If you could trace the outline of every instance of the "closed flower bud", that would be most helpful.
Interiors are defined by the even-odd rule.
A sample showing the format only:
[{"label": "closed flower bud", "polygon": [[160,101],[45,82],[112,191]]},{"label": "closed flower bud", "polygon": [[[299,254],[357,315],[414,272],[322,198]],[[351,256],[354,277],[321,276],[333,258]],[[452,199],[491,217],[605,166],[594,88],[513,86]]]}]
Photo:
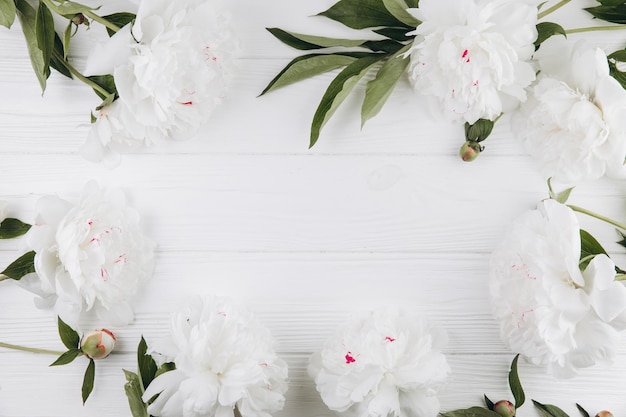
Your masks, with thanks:
[{"label": "closed flower bud", "polygon": [[86,19],[84,15],[82,13],[78,13],[74,15],[71,20],[72,22],[73,23],[78,26],[84,23],[85,23]]},{"label": "closed flower bud", "polygon": [[503,417],[514,417],[516,412],[516,410],[513,404],[509,401],[505,400],[501,400],[494,404],[494,406],[493,411],[494,411],[498,414]]},{"label": "closed flower bud", "polygon": [[604,410],[602,411],[601,411],[595,416],[598,417],[613,417],[613,415],[610,411]]},{"label": "closed flower bud", "polygon": [[470,162],[476,159],[484,148],[477,142],[471,141],[466,141],[464,145],[460,149],[459,154],[462,160],[466,162]]},{"label": "closed flower bud", "polygon": [[81,349],[86,356],[93,359],[102,359],[108,356],[114,348],[116,339],[113,333],[106,329],[101,329],[84,335],[81,341]]}]

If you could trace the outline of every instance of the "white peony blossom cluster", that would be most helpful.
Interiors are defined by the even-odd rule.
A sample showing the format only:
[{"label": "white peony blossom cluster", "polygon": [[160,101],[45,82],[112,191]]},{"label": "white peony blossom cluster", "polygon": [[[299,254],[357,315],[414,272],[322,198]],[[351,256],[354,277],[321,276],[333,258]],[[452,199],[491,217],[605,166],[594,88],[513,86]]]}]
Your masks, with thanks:
[{"label": "white peony blossom cluster", "polygon": [[148,406],[149,415],[164,417],[233,417],[236,406],[242,417],[270,417],[272,412],[282,409],[285,400],[284,395],[287,390],[287,364],[278,358],[272,347],[272,339],[268,331],[249,312],[235,306],[228,298],[197,297],[180,311],[171,316],[171,337],[150,347],[164,360],[175,363],[176,369],[160,375],[151,382],[142,397],[146,402],[158,393],[158,398]]},{"label": "white peony blossom cluster", "polygon": [[536,84],[531,88],[528,100],[513,117],[513,130],[523,142],[527,151],[540,162],[545,177],[568,183],[599,178],[605,174],[623,177],[626,152],[626,91],[610,74],[605,52],[580,41],[574,42],[558,36],[545,41],[535,55],[540,71]]},{"label": "white peony blossom cluster", "polygon": [[123,194],[116,190],[103,190],[93,181],[86,185],[82,198],[76,205],[55,196],[45,196],[38,201],[35,223],[26,235],[27,246],[36,252],[34,261],[36,273],[25,276],[18,283],[39,296],[35,303],[42,308],[51,308],[68,324],[75,326],[84,312],[94,311],[103,323],[109,325],[123,325],[133,321],[133,313],[130,302],[142,283],[151,277],[154,265],[154,243],[146,237],[140,227],[138,213],[127,206]]},{"label": "white peony blossom cluster", "polygon": [[313,355],[309,367],[309,374],[313,378],[324,402],[329,408],[350,417],[435,417],[441,409],[436,394],[437,390],[451,371],[441,350],[446,338],[444,334],[434,331],[424,319],[393,311],[377,311],[351,320],[348,324],[339,329],[326,343],[322,351]]},{"label": "white peony blossom cluster", "polygon": [[233,61],[232,57],[236,44],[228,19],[219,9],[217,1],[183,0],[174,2],[167,0],[147,0],[140,3],[135,23],[124,27],[105,44],[95,49],[89,58],[85,73],[90,74],[113,74],[119,98],[99,111],[82,152],[85,157],[91,160],[116,163],[121,152],[167,139],[185,139],[195,134],[222,99],[232,70]]},{"label": "white peony blossom cluster", "polygon": [[578,369],[612,361],[616,353],[621,331],[626,328],[626,287],[613,279],[616,275],[614,263],[605,255],[596,255],[583,272],[579,268],[581,245],[579,225],[574,212],[568,207],[553,200],[548,200],[539,204],[538,208],[522,215],[513,225],[505,239],[492,255],[490,289],[494,314],[500,325],[501,337],[511,350],[523,355],[534,364],[547,366],[552,374],[559,377],[569,377],[575,375]]},{"label": "white peony blossom cluster", "polygon": [[531,60],[537,35],[537,2],[530,0],[421,0],[418,9],[408,9],[421,23],[411,35],[417,35],[408,53],[410,60],[408,73],[415,90],[421,94],[435,98],[449,118],[474,124],[478,119],[495,120],[502,112],[511,110],[526,99],[526,89],[536,77]]}]

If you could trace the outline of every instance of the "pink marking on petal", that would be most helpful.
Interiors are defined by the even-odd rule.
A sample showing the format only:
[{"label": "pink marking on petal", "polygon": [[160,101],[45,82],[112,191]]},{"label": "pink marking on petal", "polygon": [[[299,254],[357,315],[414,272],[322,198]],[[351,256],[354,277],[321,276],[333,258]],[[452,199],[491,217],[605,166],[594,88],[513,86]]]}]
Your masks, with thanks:
[{"label": "pink marking on petal", "polygon": [[476,87],[478,86],[479,82],[478,80],[477,80],[473,82],[473,86]]},{"label": "pink marking on petal", "polygon": [[347,354],[345,356],[346,364],[350,364],[356,362],[356,360],[351,354],[351,352],[347,352]]},{"label": "pink marking on petal", "polygon": [[217,314],[223,317],[225,317],[228,315],[224,312],[218,312]]},{"label": "pink marking on petal", "polygon": [[101,277],[106,283],[108,280],[108,272],[105,268],[101,268],[100,273],[101,271]]},{"label": "pink marking on petal", "polygon": [[186,105],[191,105],[194,103],[191,101],[185,101],[187,102],[182,102],[179,104]]},{"label": "pink marking on petal", "polygon": [[385,339],[385,341],[392,342],[394,342],[396,339],[389,336],[386,336]]},{"label": "pink marking on petal", "polygon": [[465,49],[462,55],[462,58],[466,58],[469,52],[467,49]]}]

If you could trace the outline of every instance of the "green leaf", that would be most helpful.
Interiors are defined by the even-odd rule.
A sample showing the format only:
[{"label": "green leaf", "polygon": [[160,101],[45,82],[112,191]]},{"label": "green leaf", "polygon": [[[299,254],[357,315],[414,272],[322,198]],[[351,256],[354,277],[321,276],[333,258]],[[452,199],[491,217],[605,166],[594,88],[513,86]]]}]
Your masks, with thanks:
[{"label": "green leaf", "polygon": [[362,46],[367,48],[375,52],[380,52],[380,51],[389,53],[393,54],[397,52],[402,49],[405,45],[396,41],[388,39],[383,40],[371,41],[365,42]]},{"label": "green leaf", "polygon": [[484,400],[486,405],[488,409],[493,411],[494,407],[494,403],[484,394]]},{"label": "green leaf", "polygon": [[50,74],[50,69],[45,63],[42,51],[39,49],[36,31],[36,22],[37,14],[34,9],[30,6],[26,0],[15,0],[17,10],[17,14],[27,45],[32,67],[39,82],[42,92],[45,91],[46,85],[46,81]]},{"label": "green leaf", "polygon": [[494,411],[480,407],[470,407],[472,408],[455,410],[450,412],[442,413],[439,415],[442,417],[500,417],[500,415]]},{"label": "green leaf", "polygon": [[51,364],[48,366],[57,366],[64,365],[68,364],[72,362],[77,358],[81,356],[83,356],[83,352],[79,349],[74,348],[67,351],[61,355]]},{"label": "green leaf", "polygon": [[308,50],[339,46],[346,47],[358,47],[367,41],[365,40],[357,40],[333,38],[318,36],[314,36],[290,32],[277,28],[266,28],[271,34],[284,43],[294,48],[301,50]]},{"label": "green leaf", "polygon": [[559,408],[555,406],[546,404],[542,404],[534,400],[532,400],[534,404],[540,413],[544,417],[569,417],[564,411]]},{"label": "green leaf", "polygon": [[68,55],[72,33],[73,23],[70,21],[67,26],[65,32],[64,30],[64,35],[62,43],[63,49],[63,58],[66,59]]},{"label": "green leaf", "polygon": [[519,379],[517,366],[519,355],[518,353],[513,360],[511,366],[508,378],[509,380],[509,386],[514,397],[515,401],[515,408],[518,409],[524,404],[525,400],[525,396],[523,388]]},{"label": "green leaf", "polygon": [[608,255],[604,248],[602,246],[591,234],[584,230],[580,228],[581,248],[581,261],[579,265],[581,270],[585,270],[588,265],[591,261],[595,255],[602,254]]},{"label": "green leaf", "polygon": [[376,33],[394,40],[402,42],[413,39],[413,36],[409,36],[405,35],[410,31],[405,28],[379,28],[372,31]]},{"label": "green leaf", "polygon": [[409,8],[418,8],[419,6],[419,0],[406,0],[406,3]]},{"label": "green leaf", "polygon": [[330,84],[323,96],[314,116],[311,129],[310,146],[312,147],[317,142],[321,130],[339,106],[349,94],[358,82],[374,64],[381,60],[385,56],[382,54],[377,54],[372,56],[361,58],[344,68]]},{"label": "green leaf", "polygon": [[590,417],[590,415],[582,406],[577,403],[576,404],[576,405],[578,409],[582,415],[584,417]]},{"label": "green leaf", "polygon": [[0,0],[0,25],[4,26],[7,28],[11,27],[15,19],[16,13],[16,9],[15,5],[14,0]]},{"label": "green leaf", "polygon": [[80,338],[78,333],[61,319],[59,315],[58,320],[58,332],[61,340],[64,345],[70,350],[79,348]]},{"label": "green leaf", "polygon": [[133,417],[149,417],[147,410],[147,405],[143,402],[142,397],[144,390],[139,375],[129,371],[123,370],[127,382],[125,383],[124,388],[128,401],[132,416]]},{"label": "green leaf", "polygon": [[[105,75],[99,75],[86,77],[110,93],[108,96],[105,96],[95,89],[93,90],[101,99],[106,100],[112,95],[116,96],[117,91],[113,75],[109,74]],[[110,100],[112,102],[114,98]]]},{"label": "green leaf", "polygon": [[495,122],[485,119],[479,119],[478,121],[471,125],[467,121],[465,124],[465,134],[466,140],[473,142],[480,142],[486,139],[491,133],[493,129]]},{"label": "green leaf", "polygon": [[294,83],[338,68],[347,66],[356,60],[356,57],[346,54],[311,54],[298,57],[291,61],[268,85],[259,96],[261,96],[269,92]]},{"label": "green leaf", "polygon": [[[136,17],[136,15],[132,13],[124,12],[118,12],[120,13],[109,14],[111,15],[102,16],[102,18],[113,24],[118,27],[121,28],[134,21]],[[107,32],[110,37],[117,33],[107,27]]]},{"label": "green leaf", "polygon": [[584,9],[595,17],[602,20],[609,22],[620,24],[626,24],[626,4],[622,3],[617,5],[605,6],[598,6]]},{"label": "green leaf", "polygon": [[176,369],[175,363],[171,362],[166,362],[161,365],[158,369],[155,375],[155,378],[165,373]]},{"label": "green leaf", "polygon": [[536,51],[544,41],[551,37],[555,35],[562,35],[567,37],[566,32],[563,27],[558,24],[551,22],[542,22],[536,25],[538,33],[538,37],[534,43]]},{"label": "green leaf", "polygon": [[361,29],[373,27],[405,27],[406,25],[395,18],[384,6],[381,0],[341,0],[328,9],[320,14],[318,14],[339,22],[353,29]]},{"label": "green leaf", "polygon": [[548,183],[550,198],[553,199],[562,204],[565,204],[569,198],[571,193],[575,187],[572,187],[558,193],[554,193],[551,183],[551,178],[549,178],[547,182]]},{"label": "green leaf", "polygon": [[408,12],[406,11],[409,7],[404,0],[383,0],[383,3],[388,12],[401,22],[411,27],[417,27],[421,22]]},{"label": "green leaf", "polygon": [[9,265],[4,271],[0,272],[0,275],[3,275],[11,279],[20,280],[24,276],[30,273],[35,273],[34,261],[35,253],[34,251],[30,251],[21,256],[16,260]]},{"label": "green leaf", "polygon": [[0,239],[6,239],[18,237],[25,234],[32,226],[14,218],[5,218],[0,224]]},{"label": "green leaf", "polygon": [[95,373],[95,363],[93,359],[90,359],[89,364],[84,375],[82,387],[82,394],[83,406],[94,388]]},{"label": "green leaf", "polygon": [[57,71],[68,78],[72,79],[73,78],[70,70],[63,58],[64,51],[64,47],[61,38],[55,34],[55,40],[54,49],[55,51],[52,56],[50,62],[50,66]]},{"label": "green leaf", "polygon": [[150,354],[146,354],[147,350],[147,345],[145,340],[142,335],[138,348],[137,356],[139,373],[143,384],[143,389],[147,388],[150,383],[155,377],[157,370],[157,366],[154,360]]},{"label": "green leaf", "polygon": [[626,62],[626,50],[619,50],[612,53],[607,57],[609,66],[610,74],[615,79],[621,84],[624,89],[626,89],[626,73],[617,68],[616,62]]},{"label": "green leaf", "polygon": [[42,51],[43,61],[44,66],[48,67],[50,63],[50,59],[54,48],[55,31],[53,18],[51,12],[44,2],[40,2],[39,5],[36,16],[35,25],[38,48]]},{"label": "green leaf", "polygon": [[386,102],[401,76],[403,75],[409,63],[409,59],[402,54],[411,46],[407,45],[394,56],[383,64],[383,65],[377,73],[376,77],[367,83],[365,95],[361,110],[361,126],[363,127],[366,121],[378,114]]}]

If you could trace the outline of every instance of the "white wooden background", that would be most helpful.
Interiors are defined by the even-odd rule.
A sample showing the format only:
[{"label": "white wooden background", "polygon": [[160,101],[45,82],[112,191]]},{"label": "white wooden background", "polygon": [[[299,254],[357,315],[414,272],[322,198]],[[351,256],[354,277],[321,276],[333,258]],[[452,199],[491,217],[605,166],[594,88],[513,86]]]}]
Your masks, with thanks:
[{"label": "white wooden background", "polygon": [[[231,0],[228,5],[241,42],[239,70],[226,101],[198,137],[125,156],[120,166],[112,171],[83,160],[76,152],[88,132],[89,109],[98,102],[88,88],[53,74],[43,99],[32,71],[19,27],[0,31],[0,198],[11,202],[10,214],[31,222],[35,200],[46,193],[75,198],[88,179],[123,188],[142,216],[147,233],[159,243],[155,276],[136,303],[136,322],[125,328],[114,329],[120,340],[115,354],[97,365],[96,387],[85,407],[81,404],[80,387],[86,362],[79,360],[69,366],[49,368],[52,357],[0,349],[0,417],[130,416],[124,392],[122,368],[135,370],[135,350],[141,333],[149,339],[167,334],[168,312],[195,293],[229,295],[255,312],[277,339],[277,350],[290,366],[290,386],[285,409],[275,417],[327,417],[333,415],[321,401],[305,370],[309,356],[351,312],[392,304],[426,315],[450,334],[446,351],[453,373],[440,397],[443,411],[480,404],[484,392],[494,400],[509,398],[506,377],[512,355],[499,339],[497,326],[491,317],[487,296],[488,257],[511,221],[548,194],[536,166],[512,138],[507,118],[498,123],[483,155],[473,164],[462,163],[456,153],[462,142],[462,127],[434,120],[404,80],[380,115],[359,131],[358,100],[350,99],[329,123],[316,147],[308,151],[308,128],[317,104],[332,75],[325,75],[257,99],[256,95],[297,52],[278,43],[263,27],[275,26],[307,33],[351,35],[336,24],[311,16],[331,6],[335,0]],[[622,344],[619,358],[611,369],[590,368],[571,380],[557,381],[529,364],[520,363],[520,373],[529,397],[559,406],[576,416],[575,401],[593,413],[610,408],[617,416],[626,414],[626,346]],[[12,282],[0,283],[0,341],[61,350],[54,316],[33,306],[31,296]],[[570,201],[626,222],[626,182],[603,180],[578,186]],[[589,219],[580,219],[619,259],[624,260],[612,228]],[[568,11],[595,3],[591,0],[575,0],[554,18],[569,28],[592,23],[584,14]],[[6,265],[23,252],[22,242],[18,239],[0,242],[0,265]],[[610,32],[589,38],[613,51],[626,45],[626,33]],[[71,58],[81,67],[88,48],[80,43]],[[517,415],[538,416],[529,403]],[[98,324],[84,322],[84,331]]]}]

